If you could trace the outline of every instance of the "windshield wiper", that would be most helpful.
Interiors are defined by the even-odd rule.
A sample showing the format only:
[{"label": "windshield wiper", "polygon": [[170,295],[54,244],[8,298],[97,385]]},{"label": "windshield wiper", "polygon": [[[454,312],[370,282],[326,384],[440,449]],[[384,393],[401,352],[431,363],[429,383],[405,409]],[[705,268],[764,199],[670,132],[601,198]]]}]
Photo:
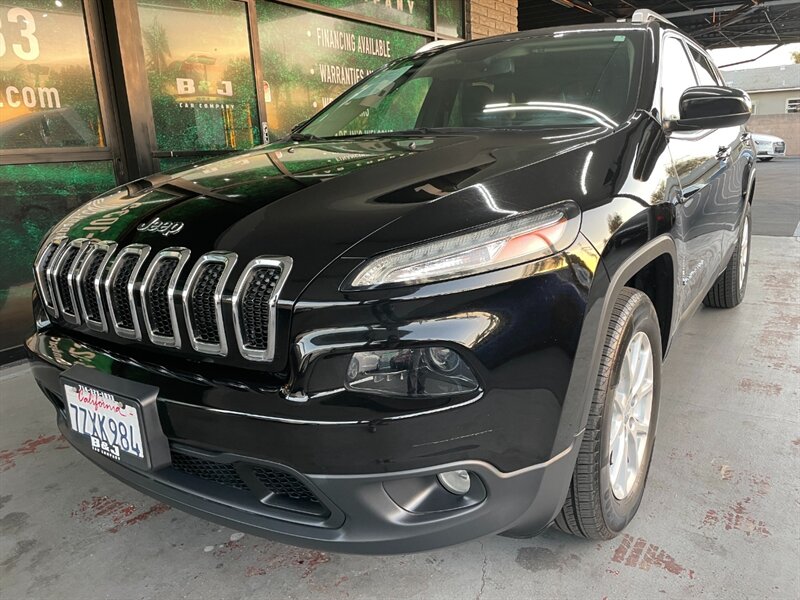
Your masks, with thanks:
[{"label": "windshield wiper", "polygon": [[288,136],[290,140],[299,142],[304,141],[313,141],[320,140],[320,138],[312,134],[307,134],[299,132],[293,132]]}]

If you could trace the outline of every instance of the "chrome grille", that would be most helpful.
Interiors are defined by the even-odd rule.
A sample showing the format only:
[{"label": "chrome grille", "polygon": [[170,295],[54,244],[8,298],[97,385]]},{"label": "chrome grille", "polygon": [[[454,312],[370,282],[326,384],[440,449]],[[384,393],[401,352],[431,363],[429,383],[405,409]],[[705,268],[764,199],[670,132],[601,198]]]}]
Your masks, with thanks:
[{"label": "chrome grille", "polygon": [[274,258],[260,257],[248,264],[235,289],[233,299],[234,323],[239,349],[243,356],[252,360],[269,361],[274,357],[276,307],[278,296],[291,266],[291,258]]},{"label": "chrome grille", "polygon": [[[61,238],[45,244],[40,251],[34,269],[39,293],[48,313],[69,323],[103,332],[112,331],[123,338],[143,340],[142,323],[150,341],[155,344],[177,348],[182,347],[181,332],[187,333],[192,347],[197,352],[225,356],[229,353],[226,331],[234,330],[239,351],[244,358],[255,361],[270,361],[274,359],[277,304],[284,283],[292,266],[291,258],[262,256],[250,262],[239,277],[230,298],[232,314],[223,312],[223,294],[237,260],[236,253],[213,251],[200,256],[181,285],[184,268],[189,263],[190,251],[182,247],[168,248],[157,253],[149,262],[150,246],[135,244],[118,249],[115,243],[83,239],[71,241]],[[183,307],[182,316],[178,307],[179,301]]]}]

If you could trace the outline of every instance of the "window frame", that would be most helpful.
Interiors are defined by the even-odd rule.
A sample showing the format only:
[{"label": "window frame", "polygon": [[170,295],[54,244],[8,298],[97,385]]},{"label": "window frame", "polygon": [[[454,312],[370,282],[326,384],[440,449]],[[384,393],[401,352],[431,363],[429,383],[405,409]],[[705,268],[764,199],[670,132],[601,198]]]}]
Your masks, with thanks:
[{"label": "window frame", "polygon": [[111,161],[118,181],[128,180],[125,166],[120,158],[120,149],[121,139],[117,112],[114,108],[114,100],[111,95],[112,80],[108,56],[101,37],[102,20],[100,15],[98,3],[91,0],[82,0],[81,5],[83,10],[84,22],[91,71],[97,95],[99,112],[106,146],[72,146],[49,148],[20,148],[0,149],[0,162],[5,165],[97,161]]},{"label": "window frame", "polygon": [[[662,37],[659,52],[659,59],[657,85],[657,92],[659,119],[663,126],[664,122],[663,95],[665,78],[664,67],[664,50],[667,40],[673,38],[681,45],[690,67],[696,86],[699,85],[697,75],[693,63],[692,58],[688,50],[684,37],[670,30],[664,33]],[[693,136],[692,132],[688,132],[688,136]]]},{"label": "window frame", "polygon": [[[800,96],[794,98],[787,98],[785,104],[785,108],[786,114],[796,114],[800,113]],[[793,106],[796,110],[789,110]]]}]

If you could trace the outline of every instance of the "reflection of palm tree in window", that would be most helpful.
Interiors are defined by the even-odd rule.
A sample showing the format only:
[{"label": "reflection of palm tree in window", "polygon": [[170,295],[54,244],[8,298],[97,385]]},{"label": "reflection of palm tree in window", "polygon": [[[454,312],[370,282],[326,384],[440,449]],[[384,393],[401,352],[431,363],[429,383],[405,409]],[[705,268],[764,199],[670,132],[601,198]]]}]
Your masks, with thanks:
[{"label": "reflection of palm tree in window", "polygon": [[156,72],[160,75],[167,64],[167,58],[171,57],[171,53],[167,37],[166,31],[155,17],[150,25],[144,27],[142,33],[143,39],[147,48],[147,68],[152,71]]}]

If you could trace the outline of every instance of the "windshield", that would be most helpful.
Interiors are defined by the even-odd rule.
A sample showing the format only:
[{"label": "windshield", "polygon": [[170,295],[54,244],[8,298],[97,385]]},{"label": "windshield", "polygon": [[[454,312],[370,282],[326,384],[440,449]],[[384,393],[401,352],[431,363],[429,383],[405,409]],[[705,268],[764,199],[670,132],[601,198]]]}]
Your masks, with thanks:
[{"label": "windshield", "polygon": [[456,47],[435,55],[412,56],[392,63],[346,92],[297,133],[308,138],[321,138],[444,129],[519,129],[560,126],[615,126],[633,113],[639,81],[642,30],[617,29],[604,31],[576,31],[556,33],[515,40]]}]

